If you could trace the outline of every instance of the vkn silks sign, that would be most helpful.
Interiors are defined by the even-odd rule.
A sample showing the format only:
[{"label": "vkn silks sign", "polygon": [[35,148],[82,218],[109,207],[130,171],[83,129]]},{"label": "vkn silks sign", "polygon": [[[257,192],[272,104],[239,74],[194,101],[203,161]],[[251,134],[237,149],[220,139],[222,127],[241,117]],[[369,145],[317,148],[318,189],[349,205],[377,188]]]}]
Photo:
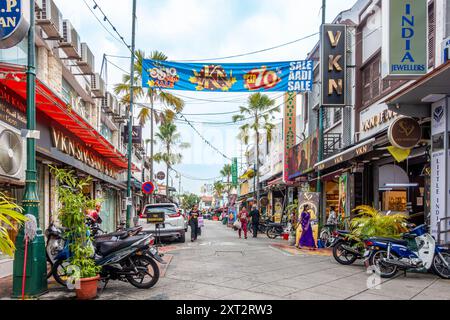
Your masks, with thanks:
[{"label": "vkn silks sign", "polygon": [[322,106],[334,106],[332,107],[346,106],[346,31],[346,25],[326,24],[322,26],[322,33],[321,42],[322,46],[321,55],[321,62],[322,87],[321,102]]},{"label": "vkn silks sign", "polygon": [[28,32],[30,26],[29,21],[30,5],[28,0],[0,0],[0,49],[10,48],[16,45],[24,39]]},{"label": "vkn silks sign", "polygon": [[427,73],[428,56],[427,29],[428,18],[427,11],[427,0],[383,0],[382,5],[383,44],[382,49],[382,73],[383,77],[390,77],[403,78],[407,79],[421,76]]},{"label": "vkn silks sign", "polygon": [[210,92],[271,92],[275,91],[284,92],[306,92],[312,90],[312,83],[314,62],[310,60],[286,62],[252,63],[181,63],[165,61],[144,60],[143,64],[142,83],[143,87],[176,90]]}]

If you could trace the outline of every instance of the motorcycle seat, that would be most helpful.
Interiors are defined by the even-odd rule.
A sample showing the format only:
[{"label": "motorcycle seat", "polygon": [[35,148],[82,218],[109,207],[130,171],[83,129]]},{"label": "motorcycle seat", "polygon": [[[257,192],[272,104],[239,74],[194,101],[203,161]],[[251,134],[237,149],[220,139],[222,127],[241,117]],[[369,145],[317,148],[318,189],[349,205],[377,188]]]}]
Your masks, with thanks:
[{"label": "motorcycle seat", "polygon": [[130,246],[134,243],[142,239],[143,239],[144,236],[132,236],[134,237],[129,237],[124,240],[116,241],[102,241],[100,242],[96,245],[99,253],[103,256],[106,256],[116,251],[126,248]]},{"label": "motorcycle seat", "polygon": [[269,223],[268,226],[271,227],[281,227],[284,225],[280,223]]},{"label": "motorcycle seat", "polygon": [[109,239],[113,237],[116,237],[120,239],[124,239],[128,237],[128,232],[126,231],[117,231],[119,232],[114,232],[102,235],[97,236],[96,239],[103,239],[107,238]]},{"label": "motorcycle seat", "polygon": [[371,238],[371,240],[383,242],[388,242],[392,243],[406,246],[408,243],[407,241],[400,239],[385,238],[381,237],[374,237],[376,238]]}]

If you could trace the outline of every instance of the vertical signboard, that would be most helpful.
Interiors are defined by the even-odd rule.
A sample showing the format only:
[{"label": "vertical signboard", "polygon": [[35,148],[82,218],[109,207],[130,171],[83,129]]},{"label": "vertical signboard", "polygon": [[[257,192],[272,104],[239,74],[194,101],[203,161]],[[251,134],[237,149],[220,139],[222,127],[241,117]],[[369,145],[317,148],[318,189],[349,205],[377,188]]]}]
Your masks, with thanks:
[{"label": "vertical signboard", "polygon": [[447,198],[446,183],[447,170],[446,165],[446,150],[448,144],[446,135],[447,129],[447,116],[448,116],[446,99],[445,99],[432,105],[432,143],[431,166],[431,212],[430,221],[431,233],[437,240],[439,235],[439,231],[447,230],[444,222],[440,222],[446,215]]},{"label": "vertical signboard", "polygon": [[238,163],[237,158],[233,158],[232,161],[232,185],[235,187],[237,187],[238,183]]},{"label": "vertical signboard", "polygon": [[284,143],[283,164],[283,181],[288,184],[289,178],[289,165],[288,161],[289,157],[289,149],[295,146],[296,142],[296,112],[297,108],[296,99],[296,93],[286,93],[285,96],[284,114],[283,123]]},{"label": "vertical signboard", "polygon": [[387,77],[402,78],[408,79],[422,76],[427,73],[428,55],[427,30],[428,19],[427,0],[383,0],[382,5],[383,44],[382,47],[382,72],[383,78]]},{"label": "vertical signboard", "polygon": [[321,101],[321,106],[342,107],[346,106],[346,50],[347,43],[346,34],[346,26],[337,24],[324,24],[322,27],[322,37],[321,42],[322,46],[321,53],[321,74],[322,78]]}]

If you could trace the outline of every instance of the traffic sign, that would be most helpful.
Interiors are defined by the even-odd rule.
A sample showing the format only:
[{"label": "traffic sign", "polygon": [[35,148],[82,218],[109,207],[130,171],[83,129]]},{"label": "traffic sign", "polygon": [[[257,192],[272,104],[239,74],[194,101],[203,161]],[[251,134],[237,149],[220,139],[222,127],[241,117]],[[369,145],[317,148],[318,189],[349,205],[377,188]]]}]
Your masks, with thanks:
[{"label": "traffic sign", "polygon": [[166,176],[164,172],[162,171],[161,171],[157,173],[157,179],[160,180],[164,180]]},{"label": "traffic sign", "polygon": [[152,194],[155,190],[155,186],[153,182],[149,181],[150,182],[145,182],[142,186],[142,190],[144,194]]}]

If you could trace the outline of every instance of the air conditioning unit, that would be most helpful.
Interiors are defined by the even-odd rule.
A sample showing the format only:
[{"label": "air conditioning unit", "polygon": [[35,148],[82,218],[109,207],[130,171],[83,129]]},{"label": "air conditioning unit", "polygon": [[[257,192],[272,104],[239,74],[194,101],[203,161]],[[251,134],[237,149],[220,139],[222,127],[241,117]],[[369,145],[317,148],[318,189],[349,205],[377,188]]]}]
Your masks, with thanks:
[{"label": "air conditioning unit", "polygon": [[112,99],[112,109],[114,110],[112,110],[115,116],[119,116],[120,114],[120,106],[117,98],[113,94]]},{"label": "air conditioning unit", "polygon": [[36,13],[40,11],[42,11],[43,7],[43,0],[35,0],[35,11]]},{"label": "air conditioning unit", "polygon": [[74,29],[69,20],[63,20],[63,38],[60,42],[60,48],[64,51],[68,58],[73,59],[81,59],[81,49],[80,38],[76,30]]},{"label": "air conditioning unit", "polygon": [[104,98],[105,96],[105,86],[104,81],[98,73],[94,73],[96,74],[91,75],[91,91],[94,97],[97,98]]},{"label": "air conditioning unit", "polygon": [[20,133],[15,129],[0,125],[0,176],[3,176],[9,179],[16,180],[19,182],[25,182],[26,154],[26,146],[25,139],[21,137]]},{"label": "air conditioning unit", "polygon": [[76,62],[82,73],[86,75],[91,75],[94,73],[95,59],[95,58],[92,52],[86,43],[81,43],[81,59]]},{"label": "air conditioning unit", "polygon": [[41,10],[36,11],[36,24],[40,26],[46,34],[48,40],[60,40],[64,37],[62,36],[63,22],[62,15],[53,0],[41,0],[39,4],[41,5]]},{"label": "air conditioning unit", "polygon": [[102,97],[102,109],[108,114],[113,113],[113,100],[114,96],[109,92],[108,91],[103,99]]},{"label": "air conditioning unit", "polygon": [[125,110],[125,106],[119,103],[117,103],[117,108],[118,112],[117,113],[114,117],[114,121],[117,123],[125,123],[127,119]]}]

